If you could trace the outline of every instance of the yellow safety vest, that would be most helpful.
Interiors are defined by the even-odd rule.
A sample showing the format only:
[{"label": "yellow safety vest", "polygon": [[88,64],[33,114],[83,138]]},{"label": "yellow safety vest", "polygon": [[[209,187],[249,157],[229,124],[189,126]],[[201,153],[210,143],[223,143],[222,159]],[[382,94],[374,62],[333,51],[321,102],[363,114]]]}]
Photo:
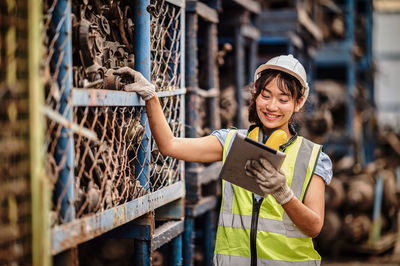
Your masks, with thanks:
[{"label": "yellow safety vest", "polygon": [[[286,213],[283,208],[272,196],[268,195],[264,198],[259,211],[256,235],[256,245],[257,265],[320,265],[321,257],[313,247],[312,239],[299,230]],[[250,236],[253,210],[253,196],[251,192],[222,179],[222,200],[214,253],[214,265],[239,265],[243,266],[251,264]],[[303,201],[308,186],[312,177],[319,154],[321,150],[321,145],[316,144],[302,137],[298,137],[283,150],[286,155],[282,168],[286,174],[287,182],[299,200]],[[224,164],[235,130],[231,130],[224,144],[223,160]],[[259,135],[259,126],[247,133],[250,138],[258,141]]]}]

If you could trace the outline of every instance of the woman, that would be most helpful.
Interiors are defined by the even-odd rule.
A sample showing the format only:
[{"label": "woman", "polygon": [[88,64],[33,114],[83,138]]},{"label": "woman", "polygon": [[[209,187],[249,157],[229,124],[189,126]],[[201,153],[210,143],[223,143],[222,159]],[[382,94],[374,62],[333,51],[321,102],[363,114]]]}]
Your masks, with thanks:
[{"label": "woman", "polygon": [[[246,168],[247,175],[255,179],[263,189],[264,195],[257,195],[223,180],[223,195],[216,240],[214,259],[214,265],[319,265],[321,257],[313,248],[312,238],[317,236],[321,230],[324,218],[324,198],[325,184],[329,184],[332,176],[330,157],[321,152],[321,146],[298,136],[291,124],[293,114],[300,110],[307,98],[309,89],[304,68],[292,55],[275,57],[259,67],[255,74],[255,88],[249,110],[249,121],[254,123],[247,131],[248,136],[263,143],[274,130],[281,129],[288,134],[288,142],[279,148],[287,154],[281,169],[276,169],[265,159],[247,161]],[[224,129],[215,131],[209,136],[198,138],[178,138],[174,137],[165,119],[153,86],[139,73],[127,68],[121,68],[115,74],[131,74],[136,82],[125,86],[127,91],[136,91],[146,102],[146,109],[152,134],[162,154],[186,161],[201,162],[211,162],[225,160],[234,131]]]}]

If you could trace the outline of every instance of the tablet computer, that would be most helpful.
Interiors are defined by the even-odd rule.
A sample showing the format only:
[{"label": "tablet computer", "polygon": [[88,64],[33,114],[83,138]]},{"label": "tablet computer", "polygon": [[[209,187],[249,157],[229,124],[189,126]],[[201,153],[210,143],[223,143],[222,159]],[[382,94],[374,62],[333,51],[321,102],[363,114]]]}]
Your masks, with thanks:
[{"label": "tablet computer", "polygon": [[234,184],[246,189],[259,195],[264,195],[254,178],[247,176],[245,172],[245,165],[248,159],[252,159],[257,160],[261,158],[264,158],[270,161],[275,168],[280,169],[285,157],[284,153],[271,148],[244,135],[238,132],[237,131],[233,137],[232,144],[220,173],[220,177]]}]

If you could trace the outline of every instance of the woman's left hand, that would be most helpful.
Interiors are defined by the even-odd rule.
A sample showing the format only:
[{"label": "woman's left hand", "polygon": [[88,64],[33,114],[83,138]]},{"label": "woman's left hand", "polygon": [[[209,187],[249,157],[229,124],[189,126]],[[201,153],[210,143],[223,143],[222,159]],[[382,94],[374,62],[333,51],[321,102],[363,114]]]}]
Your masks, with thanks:
[{"label": "woman's left hand", "polygon": [[260,186],[261,190],[266,194],[264,196],[271,194],[275,198],[278,203],[282,205],[288,202],[293,198],[294,194],[290,187],[287,185],[285,173],[281,170],[277,170],[267,159],[261,158],[258,160],[248,160],[245,166],[245,170],[247,175],[255,179]]}]

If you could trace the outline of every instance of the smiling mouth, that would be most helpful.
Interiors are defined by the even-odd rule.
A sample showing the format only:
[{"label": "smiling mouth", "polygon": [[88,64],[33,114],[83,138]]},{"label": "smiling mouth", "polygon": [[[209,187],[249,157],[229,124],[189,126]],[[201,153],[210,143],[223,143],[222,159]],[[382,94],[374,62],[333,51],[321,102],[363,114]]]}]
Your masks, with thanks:
[{"label": "smiling mouth", "polygon": [[265,116],[270,119],[275,119],[281,116],[278,115],[275,115],[268,113],[264,113]]}]

